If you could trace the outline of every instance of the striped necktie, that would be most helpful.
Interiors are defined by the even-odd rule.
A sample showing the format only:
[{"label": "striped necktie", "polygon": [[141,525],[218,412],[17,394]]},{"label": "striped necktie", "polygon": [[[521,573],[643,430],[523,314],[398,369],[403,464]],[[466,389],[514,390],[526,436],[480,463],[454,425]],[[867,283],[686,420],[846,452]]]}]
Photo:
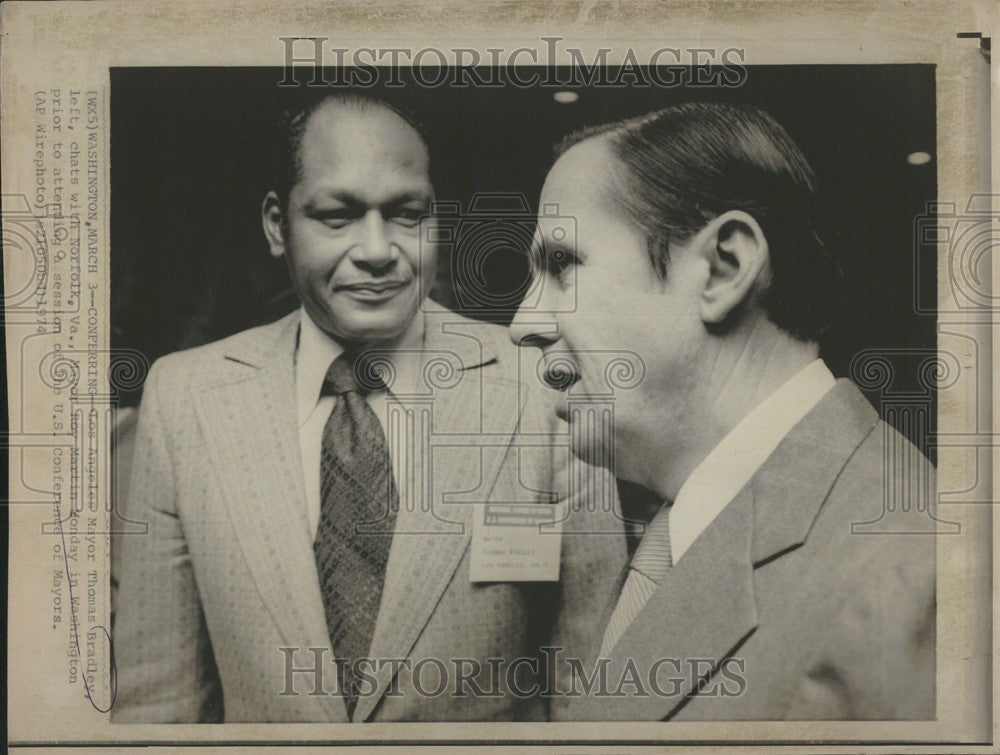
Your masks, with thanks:
[{"label": "striped necktie", "polygon": [[669,531],[669,506],[664,506],[650,522],[630,564],[621,594],[608,622],[599,653],[599,657],[608,657],[615,645],[652,595],[672,565]]}]

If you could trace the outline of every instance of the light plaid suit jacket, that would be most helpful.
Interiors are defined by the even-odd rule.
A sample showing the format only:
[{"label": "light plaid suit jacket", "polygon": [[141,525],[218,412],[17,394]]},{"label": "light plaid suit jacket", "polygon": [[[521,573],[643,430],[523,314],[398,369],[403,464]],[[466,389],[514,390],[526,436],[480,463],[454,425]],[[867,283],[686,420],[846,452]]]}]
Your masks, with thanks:
[{"label": "light plaid suit jacket", "polygon": [[[294,355],[299,316],[297,312],[277,322],[159,360],[151,370],[144,392],[127,507],[129,519],[149,522],[149,534],[124,537],[119,608],[114,633],[119,688],[111,720],[123,722],[346,722],[340,694],[312,695],[314,677],[298,674],[292,679],[299,694],[281,695],[287,688],[285,648],[297,648],[295,667],[312,667],[315,647],[322,656],[325,691],[333,691],[335,674],[307,519],[295,412]],[[565,649],[566,656],[580,656],[599,633],[598,620],[625,558],[624,538],[609,521],[608,505],[618,506],[611,477],[591,470],[598,485],[578,491],[563,539],[560,583],[469,583],[471,519],[484,508],[468,502],[545,500],[548,493],[567,495],[570,451],[545,433],[559,432],[547,392],[519,379],[521,355],[501,327],[473,322],[432,305],[426,315],[427,398],[433,400],[432,468],[420,506],[400,510],[370,655],[374,658],[479,662],[485,670],[475,680],[483,691],[492,689],[486,658],[531,657],[547,642]],[[548,701],[533,695],[507,694],[507,676],[500,677],[501,696],[429,697],[415,693],[410,670],[394,663],[377,676],[377,693],[359,699],[354,721],[543,719],[549,714]],[[534,668],[525,664],[518,670],[517,686],[530,692]],[[540,433],[536,444],[514,444],[518,434]],[[436,676],[431,668],[421,687],[433,691]]]}]

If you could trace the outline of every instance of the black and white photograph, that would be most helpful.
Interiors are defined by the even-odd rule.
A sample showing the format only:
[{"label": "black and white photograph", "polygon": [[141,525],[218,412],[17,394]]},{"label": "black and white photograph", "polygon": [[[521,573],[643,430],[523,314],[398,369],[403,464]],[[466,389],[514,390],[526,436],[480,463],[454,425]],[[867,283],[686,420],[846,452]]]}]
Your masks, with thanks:
[{"label": "black and white photograph", "polygon": [[93,1],[0,5],[3,273],[9,745],[14,752],[48,748],[395,748],[846,752],[991,751],[1000,732],[996,712],[994,465],[999,155],[992,147],[995,7],[980,0],[579,1],[471,6],[454,0],[364,4]]},{"label": "black and white photograph", "polygon": [[[248,69],[112,69],[112,345],[146,354],[154,366],[125,414],[116,452],[125,520],[149,524],[145,534],[119,537],[113,634],[118,688],[112,721],[143,722],[928,719],[935,713],[935,516],[933,451],[935,316],[913,305],[935,297],[934,256],[914,271],[915,218],[935,196],[933,68],[916,65],[605,69],[584,86],[572,68],[442,71],[434,88],[427,72]],[[912,400],[893,412],[874,378],[888,349],[896,386]]]}]

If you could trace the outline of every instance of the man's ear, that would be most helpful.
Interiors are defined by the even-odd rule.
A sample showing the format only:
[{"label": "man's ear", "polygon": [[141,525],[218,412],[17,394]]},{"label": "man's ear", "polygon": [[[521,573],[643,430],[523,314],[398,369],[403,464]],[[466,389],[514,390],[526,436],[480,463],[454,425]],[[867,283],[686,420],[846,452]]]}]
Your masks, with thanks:
[{"label": "man's ear", "polygon": [[770,276],[769,252],[767,242],[759,225],[750,214],[740,211],[729,211],[714,218],[700,235],[705,239],[703,249],[710,266],[709,277],[701,294],[700,314],[704,323],[719,324],[749,298],[759,281],[766,284]]},{"label": "man's ear", "polygon": [[279,199],[275,191],[270,191],[264,198],[261,210],[263,231],[268,242],[271,255],[277,258],[285,254],[285,235],[286,227],[284,221],[284,213]]}]

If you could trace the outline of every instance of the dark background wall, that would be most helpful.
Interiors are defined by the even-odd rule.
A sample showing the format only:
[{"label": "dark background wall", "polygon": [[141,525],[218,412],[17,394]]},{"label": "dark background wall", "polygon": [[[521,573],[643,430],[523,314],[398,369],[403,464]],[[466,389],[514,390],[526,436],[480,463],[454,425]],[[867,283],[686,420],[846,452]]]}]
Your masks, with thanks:
[{"label": "dark background wall", "polygon": [[[840,256],[847,284],[838,322],[820,346],[834,373],[846,376],[852,358],[864,349],[934,350],[936,325],[934,314],[917,314],[914,301],[935,301],[934,249],[916,249],[913,224],[936,194],[935,161],[915,167],[905,159],[913,152],[935,153],[935,86],[933,65],[898,66],[751,66],[742,87],[575,87],[580,99],[567,105],[555,101],[553,87],[429,88],[414,85],[403,71],[404,87],[365,89],[413,112],[428,128],[437,198],[468,204],[476,192],[513,192],[524,196],[532,215],[555,141],[579,126],[614,120],[693,99],[755,103],[771,112],[799,144],[817,173],[824,202],[822,224],[825,240]],[[272,68],[115,68],[111,69],[112,293],[112,346],[140,350],[151,360],[172,351],[205,343],[277,317],[295,307],[283,263],[270,258],[260,227],[260,202],[269,188],[276,154],[275,123],[281,111],[306,88],[278,87],[283,72]],[[483,305],[490,320],[509,321],[527,276],[526,262],[515,249],[519,236],[507,234],[485,259],[486,289],[455,291],[450,271],[462,249],[441,255],[441,274],[435,298],[447,304]],[[916,363],[900,365],[894,390],[919,389]],[[139,395],[129,393],[122,402],[135,404]],[[504,215],[502,202],[491,216]]]}]

